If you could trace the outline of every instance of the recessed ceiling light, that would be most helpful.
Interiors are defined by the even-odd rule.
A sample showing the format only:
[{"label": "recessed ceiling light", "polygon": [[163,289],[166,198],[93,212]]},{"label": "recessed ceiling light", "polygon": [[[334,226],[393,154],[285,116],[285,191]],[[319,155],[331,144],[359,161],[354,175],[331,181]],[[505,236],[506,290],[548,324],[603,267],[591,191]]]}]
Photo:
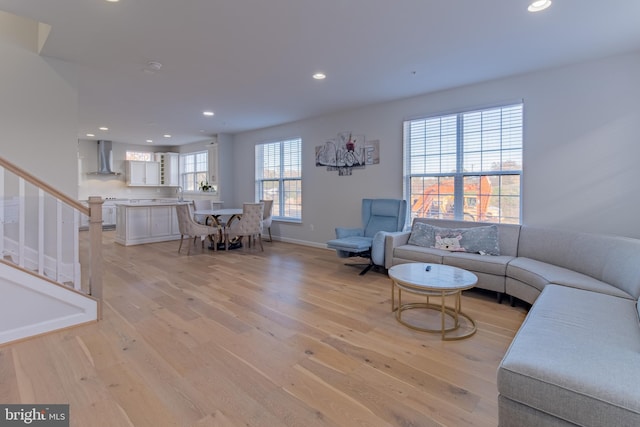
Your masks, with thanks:
[{"label": "recessed ceiling light", "polygon": [[163,65],[159,62],[155,61],[149,61],[143,69],[144,72],[150,74],[154,74],[160,70],[162,66]]},{"label": "recessed ceiling light", "polygon": [[531,3],[528,7],[528,11],[533,12],[538,12],[546,9],[551,5],[552,1],[550,0],[536,0],[531,2]]},{"label": "recessed ceiling light", "polygon": [[118,2],[119,2],[119,0],[105,0],[108,2],[115,2],[113,3]]},{"label": "recessed ceiling light", "polygon": [[171,138],[171,135],[169,134],[164,134],[163,137],[167,138]]},{"label": "recessed ceiling light", "polygon": [[95,134],[89,133],[87,133],[86,136],[89,137],[95,137]]},{"label": "recessed ceiling light", "polygon": [[326,75],[323,73],[319,72],[314,74],[313,75],[312,77],[317,80],[322,80],[326,78]]},{"label": "recessed ceiling light", "polygon": [[147,139],[146,141],[147,143],[151,143],[154,141],[151,139]]},{"label": "recessed ceiling light", "polygon": [[208,116],[214,116],[214,112],[212,111],[205,111],[204,110],[203,115]]},{"label": "recessed ceiling light", "polygon": [[107,131],[110,129],[107,127],[99,127],[99,130],[103,131]]}]

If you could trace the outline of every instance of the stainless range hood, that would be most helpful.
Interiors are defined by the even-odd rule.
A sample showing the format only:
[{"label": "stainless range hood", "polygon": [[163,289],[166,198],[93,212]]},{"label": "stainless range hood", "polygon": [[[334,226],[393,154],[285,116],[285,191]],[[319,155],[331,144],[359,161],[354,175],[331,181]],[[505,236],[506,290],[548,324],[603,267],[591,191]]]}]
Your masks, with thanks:
[{"label": "stainless range hood", "polygon": [[98,140],[98,148],[97,146],[98,154],[98,170],[94,172],[89,172],[88,175],[120,175],[120,173],[112,171],[112,141],[102,140]]}]

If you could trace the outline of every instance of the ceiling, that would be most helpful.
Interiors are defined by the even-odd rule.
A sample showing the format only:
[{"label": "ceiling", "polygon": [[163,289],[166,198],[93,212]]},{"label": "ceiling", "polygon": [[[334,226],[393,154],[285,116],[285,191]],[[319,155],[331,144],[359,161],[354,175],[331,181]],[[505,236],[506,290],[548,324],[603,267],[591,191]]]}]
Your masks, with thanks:
[{"label": "ceiling", "polygon": [[[79,139],[104,139],[135,144],[179,145],[204,140],[218,133],[233,133],[266,127],[356,107],[620,53],[640,50],[640,0],[554,0],[551,8],[535,14],[527,12],[528,0],[120,0],[117,4],[101,0],[0,0],[0,10],[48,24],[53,28],[40,54],[78,64],[79,77]],[[163,64],[154,74],[144,70],[150,60]],[[311,75],[322,70],[328,77],[322,81],[314,80]],[[202,116],[205,109],[216,112],[213,117]],[[109,131],[97,130],[106,125]]]}]

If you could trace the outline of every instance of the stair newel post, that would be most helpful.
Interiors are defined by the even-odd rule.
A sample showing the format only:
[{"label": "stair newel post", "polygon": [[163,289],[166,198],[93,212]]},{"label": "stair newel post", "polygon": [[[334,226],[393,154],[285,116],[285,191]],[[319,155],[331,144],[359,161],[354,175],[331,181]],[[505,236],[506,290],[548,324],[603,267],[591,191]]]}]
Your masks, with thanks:
[{"label": "stair newel post", "polygon": [[104,200],[99,196],[92,196],[88,198],[90,214],[89,221],[90,268],[90,285],[89,294],[98,300],[98,319],[102,319],[102,278],[103,274],[102,255],[102,207]]}]

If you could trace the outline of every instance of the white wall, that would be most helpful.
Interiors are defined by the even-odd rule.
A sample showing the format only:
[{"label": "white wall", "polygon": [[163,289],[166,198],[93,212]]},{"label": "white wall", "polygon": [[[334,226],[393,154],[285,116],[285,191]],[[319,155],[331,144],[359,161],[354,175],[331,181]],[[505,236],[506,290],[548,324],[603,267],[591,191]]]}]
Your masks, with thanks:
[{"label": "white wall", "polygon": [[[640,237],[640,227],[635,226],[640,204],[637,195],[637,184],[640,180],[640,142],[640,52],[607,59],[493,81],[333,114],[322,117],[235,135],[233,147],[234,169],[233,174],[235,205],[254,199],[254,148],[256,144],[300,136],[303,142],[303,224],[274,223],[272,230],[286,240],[307,242],[321,246],[334,237],[334,226],[358,226],[360,221],[360,200],[365,197],[402,197],[402,122],[408,118],[524,99],[525,118],[524,145],[523,220],[526,225],[548,226]],[[344,130],[380,140],[380,164],[354,171],[352,176],[342,176],[315,166],[315,147]]]},{"label": "white wall", "polygon": [[68,63],[36,55],[37,37],[37,23],[0,12],[0,82],[0,155],[20,167],[43,179],[71,197],[76,197],[77,185],[76,138],[78,110],[75,69]]},{"label": "white wall", "polygon": [[[303,224],[273,223],[274,234],[292,241],[311,242],[321,246],[334,235],[334,226],[359,226],[360,201],[363,197],[402,197],[402,123],[406,118],[523,99],[525,104],[525,154],[524,154],[523,222],[530,225],[554,226],[640,237],[640,229],[634,222],[640,207],[636,197],[636,182],[640,182],[640,169],[636,163],[640,157],[640,52],[420,96],[232,136],[219,136],[220,198],[226,206],[240,206],[242,202],[254,200],[254,147],[257,144],[291,137],[303,137]],[[35,43],[33,36],[27,41],[0,17],[0,154],[72,196],[147,197],[148,189],[125,188],[123,175],[118,182],[103,180],[90,183],[84,173],[90,168],[93,149],[80,154],[81,162],[78,162],[76,81],[72,65],[38,56],[30,47]],[[380,164],[354,171],[352,176],[339,176],[315,165],[315,147],[340,132],[351,131],[380,141]],[[78,163],[86,162],[88,169],[78,171]],[[165,196],[164,189],[151,194]],[[114,143],[114,156],[120,148]]]}]

